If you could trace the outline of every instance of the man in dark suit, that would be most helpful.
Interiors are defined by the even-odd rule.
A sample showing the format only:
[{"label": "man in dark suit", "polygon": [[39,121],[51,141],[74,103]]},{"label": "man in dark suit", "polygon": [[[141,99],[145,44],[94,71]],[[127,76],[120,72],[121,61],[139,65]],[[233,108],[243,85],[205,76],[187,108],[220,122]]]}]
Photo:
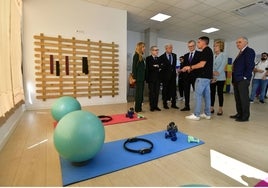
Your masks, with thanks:
[{"label": "man in dark suit", "polygon": [[146,58],[146,81],[148,84],[149,93],[149,97],[150,111],[155,111],[153,110],[161,111],[161,110],[158,106],[159,91],[160,87],[159,68],[158,51],[160,50],[156,47],[158,46],[152,46],[151,49],[150,47],[151,55],[147,57]]},{"label": "man in dark suit", "polygon": [[252,72],[254,68],[255,64],[254,59],[255,61],[255,51],[251,48],[248,47],[248,39],[245,37],[239,37],[236,42],[237,47],[240,51],[233,63],[232,72],[232,81],[234,89],[234,94],[236,105],[237,114],[230,116],[230,118],[234,118],[237,121],[242,122],[247,121],[249,120],[250,112],[249,88]]},{"label": "man in dark suit", "polygon": [[[185,100],[185,107],[180,111],[189,111],[190,109],[190,104],[189,106],[190,100],[190,94],[191,84],[194,90],[195,78],[196,80],[195,71],[190,71],[192,72],[186,72],[183,74],[184,78],[183,77],[184,82],[184,86]],[[196,51],[196,43],[194,40],[190,40],[188,43],[188,47],[189,51],[188,53],[184,55],[184,63],[182,68],[185,66],[190,66],[199,63],[200,59],[200,51]]]},{"label": "man in dark suit", "polygon": [[177,77],[176,66],[177,58],[176,54],[172,53],[173,47],[171,44],[167,44],[165,47],[165,53],[161,55],[159,59],[160,61],[160,74],[162,85],[162,93],[163,105],[165,109],[169,109],[169,108],[166,101],[171,100],[171,107],[177,109],[179,108],[176,105],[176,75]]}]

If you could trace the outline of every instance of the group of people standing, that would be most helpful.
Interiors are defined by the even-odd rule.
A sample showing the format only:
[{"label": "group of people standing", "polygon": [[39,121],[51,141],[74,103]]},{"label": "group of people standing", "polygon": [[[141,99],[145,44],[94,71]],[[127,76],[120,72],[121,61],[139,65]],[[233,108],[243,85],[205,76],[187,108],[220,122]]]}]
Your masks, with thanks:
[{"label": "group of people standing", "polygon": [[[227,63],[227,57],[224,51],[224,42],[220,40],[215,41],[213,46],[214,52],[209,46],[209,38],[205,36],[201,36],[197,41],[191,40],[187,43],[189,52],[180,57],[180,69],[176,69],[177,59],[176,54],[172,52],[173,47],[170,43],[165,46],[165,51],[162,55],[158,56],[159,49],[155,45],[150,48],[151,55],[144,59],[143,55],[145,51],[145,45],[142,41],[138,43],[133,58],[132,70],[133,76],[136,81],[135,108],[135,112],[141,112],[142,108],[144,87],[144,82],[148,82],[150,111],[162,111],[158,106],[158,100],[160,88],[160,83],[162,83],[162,94],[163,108],[169,109],[168,102],[171,101],[171,108],[179,109],[176,104],[177,94],[177,90],[176,79],[179,74],[179,91],[180,95],[184,95],[184,107],[180,111],[190,111],[190,94],[191,86],[193,87],[195,98],[195,105],[193,114],[185,117],[187,119],[196,120],[200,120],[200,118],[211,119],[211,113],[214,113],[214,107],[216,91],[218,96],[219,105],[217,115],[223,115],[223,104],[224,100],[223,91],[226,78],[225,73],[225,67]],[[234,61],[233,66],[232,83],[233,81],[237,114],[229,117],[237,119],[235,121],[248,121],[249,115],[249,83],[251,79],[251,74],[254,68],[255,51],[247,46],[248,42],[246,37],[239,37],[236,43],[240,53]],[[201,112],[202,100],[204,98],[204,113]],[[247,95],[247,100],[245,99]]]},{"label": "group of people standing", "polygon": [[145,51],[145,44],[142,42],[137,43],[135,53],[133,57],[132,71],[133,77],[136,81],[135,102],[135,112],[141,112],[142,110],[143,95],[144,89],[144,81],[148,82],[149,94],[150,111],[158,111],[162,110],[158,106],[158,102],[160,87],[160,83],[162,83],[162,94],[163,106],[165,109],[169,109],[168,105],[168,101],[171,101],[171,108],[179,109],[176,105],[176,82],[177,72],[176,70],[177,58],[176,54],[172,52],[173,46],[169,44],[165,46],[165,54],[158,56],[159,49],[155,46],[150,47],[151,55],[147,57],[145,61],[142,57]]}]

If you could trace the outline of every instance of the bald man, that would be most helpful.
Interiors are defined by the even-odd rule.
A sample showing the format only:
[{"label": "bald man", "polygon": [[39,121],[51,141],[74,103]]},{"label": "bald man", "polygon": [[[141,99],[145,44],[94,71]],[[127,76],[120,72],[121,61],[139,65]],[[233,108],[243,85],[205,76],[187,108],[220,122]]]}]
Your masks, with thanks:
[{"label": "bald man", "polygon": [[239,53],[233,63],[232,72],[232,82],[234,89],[234,94],[236,105],[236,109],[237,113],[235,115],[231,115],[230,118],[232,118],[239,122],[244,122],[249,120],[250,112],[249,88],[252,72],[254,68],[255,64],[255,51],[251,48],[248,47],[248,39],[245,37],[239,37],[236,41],[236,45],[239,50]]}]

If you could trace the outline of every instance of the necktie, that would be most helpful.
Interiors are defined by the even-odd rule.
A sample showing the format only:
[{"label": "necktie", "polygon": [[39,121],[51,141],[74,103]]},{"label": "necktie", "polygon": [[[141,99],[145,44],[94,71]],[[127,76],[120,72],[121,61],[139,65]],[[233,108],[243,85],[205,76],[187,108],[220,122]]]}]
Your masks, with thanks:
[{"label": "necktie", "polygon": [[169,61],[171,65],[172,63],[171,54],[169,54]]},{"label": "necktie", "polygon": [[242,51],[239,51],[239,52],[236,58],[237,58],[241,55]]},{"label": "necktie", "polygon": [[189,58],[189,62],[191,63],[192,59],[192,53],[191,51]]}]

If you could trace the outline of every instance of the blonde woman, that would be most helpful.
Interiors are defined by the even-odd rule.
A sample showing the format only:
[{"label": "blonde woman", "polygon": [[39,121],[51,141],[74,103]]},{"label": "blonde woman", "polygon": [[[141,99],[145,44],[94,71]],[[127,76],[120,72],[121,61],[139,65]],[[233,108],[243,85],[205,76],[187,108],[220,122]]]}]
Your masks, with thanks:
[{"label": "blonde woman", "polygon": [[224,100],[223,93],[224,86],[226,78],[225,71],[225,67],[227,63],[227,57],[224,52],[224,42],[222,41],[215,41],[214,44],[214,56],[213,73],[213,77],[210,88],[211,88],[211,113],[214,113],[214,107],[216,90],[217,88],[217,91],[219,106],[218,110],[217,115],[222,115],[223,113],[223,108],[222,110]]},{"label": "blonde woman", "polygon": [[145,62],[143,57],[145,50],[145,43],[141,42],[138,42],[136,46],[135,55],[134,53],[133,59],[132,70],[133,78],[134,78],[136,82],[135,99],[135,112],[141,112],[142,110],[143,94],[144,90],[145,72]]}]

